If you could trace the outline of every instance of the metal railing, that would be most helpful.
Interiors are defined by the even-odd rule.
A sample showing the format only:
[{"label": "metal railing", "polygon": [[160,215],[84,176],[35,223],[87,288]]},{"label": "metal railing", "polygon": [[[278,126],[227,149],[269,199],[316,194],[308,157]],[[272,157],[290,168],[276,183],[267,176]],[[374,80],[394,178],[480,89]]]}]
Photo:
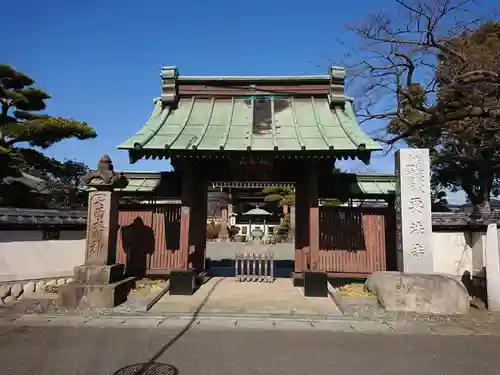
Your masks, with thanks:
[{"label": "metal railing", "polygon": [[270,283],[274,282],[274,254],[271,252],[258,253],[254,252],[235,252],[235,260],[234,264],[235,276],[236,281],[241,282],[265,282]]}]

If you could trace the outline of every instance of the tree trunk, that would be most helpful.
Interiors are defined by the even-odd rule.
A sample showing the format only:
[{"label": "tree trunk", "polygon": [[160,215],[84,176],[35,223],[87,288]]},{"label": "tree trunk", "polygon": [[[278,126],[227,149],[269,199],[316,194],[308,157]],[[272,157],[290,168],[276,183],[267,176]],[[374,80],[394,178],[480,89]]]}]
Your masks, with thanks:
[{"label": "tree trunk", "polygon": [[481,177],[479,193],[477,195],[474,200],[471,200],[472,204],[474,205],[473,212],[479,214],[491,214],[490,197],[491,187],[493,182],[492,173],[483,173]]},{"label": "tree trunk", "polygon": [[491,213],[490,199],[478,199],[477,201],[473,202],[473,212],[479,214],[487,214]]},{"label": "tree trunk", "polygon": [[489,215],[491,212],[490,200],[490,196],[493,184],[493,179],[494,175],[492,170],[491,165],[484,165],[480,170],[473,184],[478,188],[475,190],[463,188],[469,198],[473,206],[473,213],[483,215]]}]

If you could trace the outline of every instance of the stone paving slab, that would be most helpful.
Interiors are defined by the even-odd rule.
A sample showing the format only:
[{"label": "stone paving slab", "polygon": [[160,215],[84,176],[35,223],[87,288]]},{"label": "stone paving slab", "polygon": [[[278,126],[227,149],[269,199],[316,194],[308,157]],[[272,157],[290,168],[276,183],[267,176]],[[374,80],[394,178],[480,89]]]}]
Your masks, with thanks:
[{"label": "stone paving slab", "polygon": [[432,324],[426,325],[414,323],[390,323],[371,321],[323,320],[294,320],[292,316],[288,320],[230,318],[229,317],[217,319],[199,317],[195,319],[184,318],[146,317],[98,317],[88,318],[77,316],[48,316],[26,315],[10,320],[4,319],[0,320],[0,334],[4,333],[21,326],[48,327],[107,328],[140,328],[177,329],[181,330],[185,328],[194,329],[243,329],[317,331],[340,332],[353,332],[371,334],[433,335],[457,336],[466,335],[477,335],[500,336],[500,328],[494,325],[482,324],[473,326],[464,324],[448,325],[438,325]]},{"label": "stone paving slab", "polygon": [[199,312],[209,314],[234,314],[287,315],[302,315],[339,317],[344,316],[331,298],[319,298],[305,297],[300,289],[293,286],[292,280],[278,278],[272,283],[246,282],[236,282],[234,278],[221,278],[213,277],[191,296],[164,295],[149,311],[158,314],[182,314]]}]

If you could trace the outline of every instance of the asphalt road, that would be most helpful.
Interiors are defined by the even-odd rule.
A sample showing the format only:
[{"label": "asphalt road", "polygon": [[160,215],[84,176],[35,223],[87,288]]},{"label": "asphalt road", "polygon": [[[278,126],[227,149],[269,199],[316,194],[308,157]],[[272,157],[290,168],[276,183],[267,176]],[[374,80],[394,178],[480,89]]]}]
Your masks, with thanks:
[{"label": "asphalt road", "polygon": [[[175,366],[179,375],[199,375],[203,374],[234,375],[316,374],[321,375],[446,375],[495,374],[500,372],[500,338],[484,336],[409,336],[308,331],[263,331],[254,329],[208,330],[190,330],[178,337],[180,330],[113,328],[93,328],[21,327],[14,330],[9,330],[0,335],[0,375],[84,375],[112,374],[125,366],[153,360]],[[169,373],[158,372],[154,375],[165,375]],[[136,372],[125,372],[124,375],[132,375]]]}]

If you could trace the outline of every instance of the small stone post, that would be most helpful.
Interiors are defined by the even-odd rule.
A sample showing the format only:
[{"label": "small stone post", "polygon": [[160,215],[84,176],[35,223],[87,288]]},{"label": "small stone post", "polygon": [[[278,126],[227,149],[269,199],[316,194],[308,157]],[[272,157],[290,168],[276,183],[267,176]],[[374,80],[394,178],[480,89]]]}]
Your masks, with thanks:
[{"label": "small stone post", "polygon": [[487,305],[489,310],[496,311],[500,311],[500,249],[499,245],[500,241],[499,237],[500,233],[497,228],[497,224],[488,224],[486,238],[486,274],[487,296]]},{"label": "small stone post", "polygon": [[398,270],[407,273],[433,273],[432,232],[432,218],[430,194],[430,166],[428,149],[402,149],[396,152],[396,197],[395,202],[396,216],[397,256]]},{"label": "small stone post", "polygon": [[115,264],[118,227],[118,218],[119,212],[118,205],[119,195],[113,190],[118,187],[125,187],[127,182],[122,174],[114,172],[112,162],[108,155],[104,155],[99,161],[97,169],[84,176],[82,180],[89,188],[85,264],[74,268],[74,282],[59,287],[58,304],[62,307],[75,307],[82,306],[96,308],[106,308],[113,307],[125,301],[133,278],[124,279],[124,264]]},{"label": "small stone post", "polygon": [[292,242],[296,239],[295,238],[296,216],[295,215],[296,210],[295,209],[295,205],[293,205],[289,207],[289,218],[290,222],[288,223],[290,224],[289,228],[288,237],[288,241]]},{"label": "small stone post", "polygon": [[229,207],[225,206],[221,208],[221,225],[218,237],[219,242],[220,241],[228,241],[229,237],[228,226],[228,208]]}]

